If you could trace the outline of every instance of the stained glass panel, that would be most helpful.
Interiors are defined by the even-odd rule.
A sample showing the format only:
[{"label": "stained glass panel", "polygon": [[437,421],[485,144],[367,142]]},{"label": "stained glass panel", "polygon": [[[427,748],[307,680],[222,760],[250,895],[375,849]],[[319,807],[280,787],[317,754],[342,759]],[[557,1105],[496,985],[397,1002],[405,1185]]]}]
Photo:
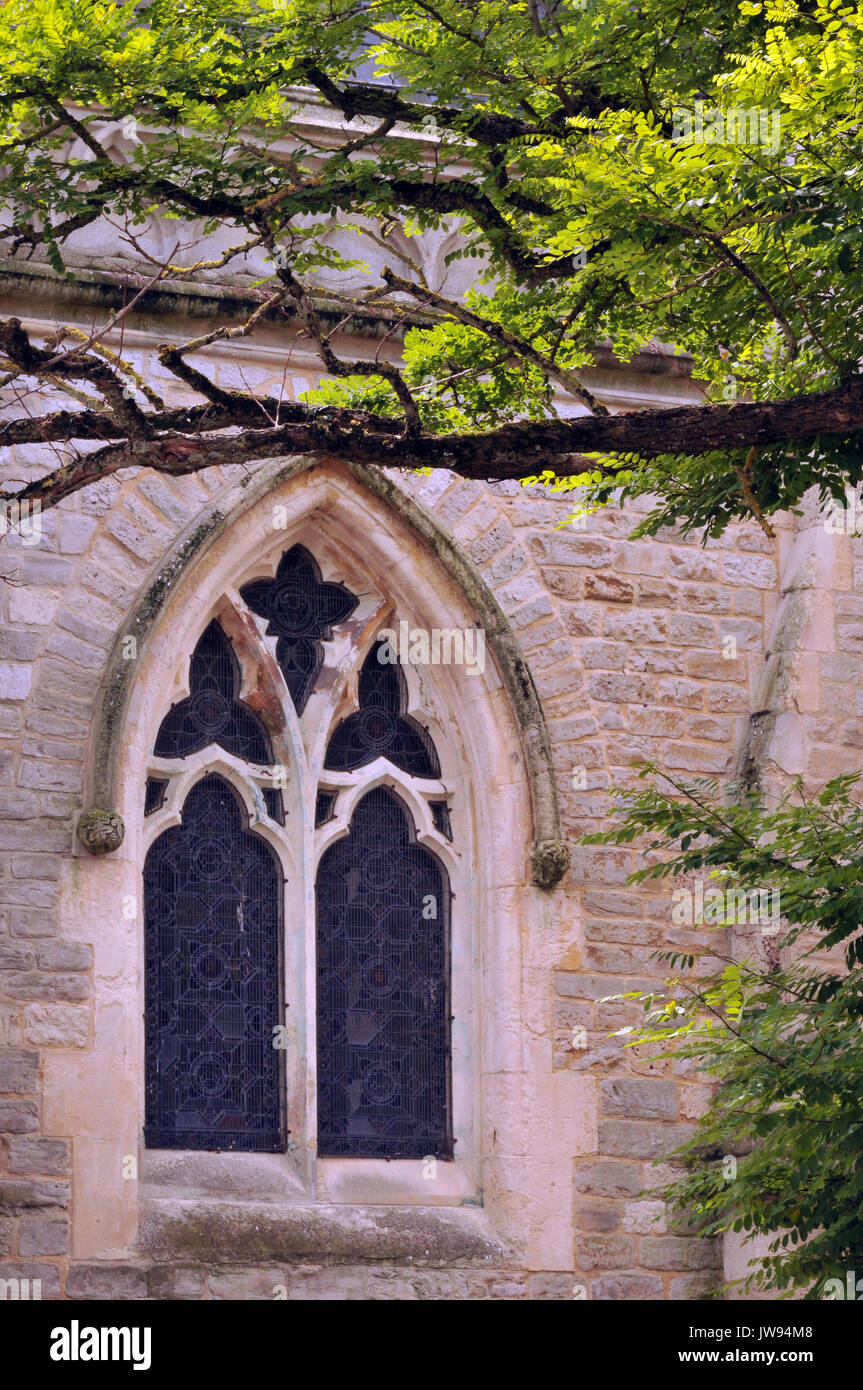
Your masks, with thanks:
[{"label": "stained glass panel", "polygon": [[253,612],[267,619],[266,634],[277,635],[276,656],[298,714],[302,712],[315,684],[323,659],[322,641],[332,639],[332,626],[343,621],[356,609],[358,600],[343,584],[323,582],[317,562],[303,546],[296,545],[282,556],[274,579],[259,579],[241,588],[241,596]]},{"label": "stained glass panel", "polygon": [[317,877],[318,1072],[318,1146],[320,1154],[412,1158],[452,1156],[449,1086],[450,1028],[449,975],[449,886],[446,871],[434,855],[416,842],[411,817],[399,799],[386,788],[375,788],[359,801],[347,836],[329,847],[322,857]]},{"label": "stained glass panel", "polygon": [[330,770],[353,771],[382,756],[399,768],[418,778],[440,778],[440,768],[434,744],[428,733],[412,718],[404,713],[407,697],[403,675],[398,665],[378,660],[390,644],[381,641],[374,646],[364,662],[359,679],[359,710],[341,721],[332,735],[326,752],[325,767]]},{"label": "stained glass panel", "polygon": [[218,622],[213,620],[204,631],[192,655],[190,666],[190,695],[173,706],[164,719],[157,735],[154,751],[158,757],[182,758],[216,742],[228,752],[253,764],[272,765],[273,759],[269,737],[257,714],[239,699],[241,672],[231,645]]},{"label": "stained glass panel", "polygon": [[274,1029],[281,1025],[281,923],[282,877],[273,849],[245,828],[246,817],[231,786],[212,773],[193,786],[184,805],[181,825],[168,828],[151,846],[144,868],[146,1007],[146,1145],[182,1149],[279,1151],[285,1148],[283,1105],[283,1051],[274,1046]]}]

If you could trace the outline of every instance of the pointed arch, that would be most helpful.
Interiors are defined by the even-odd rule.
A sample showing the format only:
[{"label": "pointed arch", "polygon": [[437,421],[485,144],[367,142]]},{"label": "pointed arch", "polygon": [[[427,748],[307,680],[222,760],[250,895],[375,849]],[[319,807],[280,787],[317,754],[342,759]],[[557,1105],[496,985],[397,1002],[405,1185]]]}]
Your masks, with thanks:
[{"label": "pointed arch", "polygon": [[[454,587],[474,622],[481,625],[508,697],[508,706],[523,753],[533,821],[530,855],[530,881],[540,888],[551,889],[561,880],[569,864],[569,849],[561,832],[558,796],[547,727],[534,681],[509,622],[473,564],[426,511],[402,492],[381,470],[358,464],[332,464],[305,459],[262,467],[229,512],[214,505],[173,547],[129,619],[126,632],[117,640],[107,671],[95,720],[85,805],[89,807],[78,830],[86,845],[86,826],[108,815],[117,818],[119,736],[127,720],[136,664],[124,654],[130,638],[138,655],[143,653],[162,614],[189,575],[247,515],[269,499],[273,508],[287,485],[305,475],[333,479],[336,507],[350,495],[346,482],[380,500],[434,556],[438,572]],[[100,849],[114,849],[122,838],[122,824],[115,844],[102,842]],[[399,556],[391,555],[388,562],[399,566]]]}]

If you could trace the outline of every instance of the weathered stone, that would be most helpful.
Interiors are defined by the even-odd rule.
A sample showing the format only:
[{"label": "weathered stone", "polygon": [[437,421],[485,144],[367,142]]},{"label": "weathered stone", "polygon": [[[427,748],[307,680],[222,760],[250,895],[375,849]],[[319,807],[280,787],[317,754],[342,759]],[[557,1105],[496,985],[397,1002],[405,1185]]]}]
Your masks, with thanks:
[{"label": "weathered stone", "polygon": [[371,1301],[388,1301],[392,1300],[411,1301],[416,1297],[414,1286],[406,1271],[402,1270],[384,1270],[378,1269],[369,1271],[364,1282],[365,1286],[365,1297]]},{"label": "weathered stone", "polygon": [[575,1206],[576,1225],[582,1230],[587,1231],[605,1233],[617,1230],[620,1224],[620,1213],[617,1207],[610,1204],[586,1203],[577,1199]]},{"label": "weathered stone", "polygon": [[69,1200],[69,1184],[60,1182],[34,1181],[26,1181],[19,1179],[0,1179],[0,1208],[8,1211],[55,1206],[65,1208]]},{"label": "weathered stone", "polygon": [[146,1271],[132,1266],[116,1264],[81,1263],[71,1265],[66,1282],[66,1296],[70,1299],[97,1300],[135,1300],[148,1298],[148,1284]]},{"label": "weathered stone", "polygon": [[528,543],[537,560],[542,564],[587,566],[593,570],[609,567],[613,561],[614,551],[611,543],[601,538],[573,533],[552,532],[532,536]]},{"label": "weathered stone", "polygon": [[774,589],[777,581],[776,566],[772,559],[748,555],[746,556],[726,556],[723,561],[723,579],[725,583],[736,585],[744,585],[748,588]]},{"label": "weathered stone", "polygon": [[656,703],[660,705],[669,705],[677,708],[694,709],[703,709],[704,695],[703,688],[694,682],[681,679],[668,678],[657,681],[655,695]]},{"label": "weathered stone", "polygon": [[35,587],[28,589],[21,587],[12,587],[9,596],[10,621],[44,626],[52,622],[60,597],[60,592],[55,590],[41,590]]},{"label": "weathered stone", "polygon": [[522,1274],[505,1272],[499,1273],[474,1273],[455,1271],[453,1275],[453,1298],[458,1299],[495,1300],[493,1299],[515,1300],[527,1297],[528,1288],[527,1277]]},{"label": "weathered stone", "polygon": [[576,1164],[574,1184],[576,1191],[597,1196],[616,1197],[636,1196],[645,1186],[642,1165],[602,1158],[598,1159],[582,1160]]},{"label": "weathered stone", "polygon": [[81,766],[76,763],[60,763],[44,760],[28,759],[22,766],[19,776],[19,785],[42,790],[77,792],[82,784]]},{"label": "weathered stone", "polygon": [[34,1255],[57,1256],[67,1253],[69,1248],[69,1221],[64,1219],[35,1218],[22,1220],[19,1227],[18,1248],[20,1256]]},{"label": "weathered stone", "polygon": [[639,1078],[616,1078],[601,1080],[600,1085],[600,1098],[603,1111],[607,1114],[636,1118],[677,1120],[678,1110],[677,1086],[672,1082],[647,1080]]},{"label": "weathered stone", "polygon": [[38,1052],[4,1047],[0,1051],[0,1093],[25,1095],[35,1093],[38,1087],[39,1056]]},{"label": "weathered stone", "polygon": [[80,974],[66,974],[49,972],[30,971],[10,975],[6,982],[6,993],[11,998],[28,1001],[63,1002],[80,1002],[87,998],[89,991],[89,980]]},{"label": "weathered stone", "polygon": [[711,619],[688,614],[677,613],[669,617],[668,639],[673,645],[696,646],[713,649],[717,646],[716,631],[716,623]]},{"label": "weathered stone", "polygon": [[[4,790],[3,799],[3,813],[5,821],[20,820],[29,820],[36,817],[38,813],[38,799],[34,792],[15,790],[17,791]],[[2,848],[14,847],[4,842]]]},{"label": "weathered stone", "polygon": [[122,842],[125,831],[122,818],[114,812],[96,808],[89,811],[82,815],[78,823],[77,833],[80,840],[91,853],[98,855],[114,852]]},{"label": "weathered stone", "polygon": [[628,652],[625,644],[594,640],[584,643],[579,654],[582,665],[587,669],[615,670],[623,670],[627,661]]},{"label": "weathered stone", "polygon": [[573,1295],[573,1275],[561,1273],[538,1273],[528,1276],[528,1297],[532,1300],[550,1300],[571,1299]]},{"label": "weathered stone", "polygon": [[71,842],[71,837],[65,826],[57,826],[50,823],[40,822],[35,816],[31,823],[28,816],[28,824],[20,825],[13,821],[0,824],[0,849],[51,851],[61,853],[66,852]]},{"label": "weathered stone", "polygon": [[539,621],[552,615],[554,611],[550,601],[546,595],[542,595],[531,602],[523,605],[509,614],[510,625],[517,631],[521,632]]},{"label": "weathered stone", "polygon": [[655,981],[639,978],[599,975],[571,972],[555,971],[553,978],[555,991],[561,996],[568,997],[599,1000],[608,995],[639,990],[648,991],[655,986]]},{"label": "weathered stone", "polygon": [[647,702],[653,694],[653,683],[650,677],[614,672],[603,672],[589,677],[587,683],[588,688],[594,699],[601,701],[611,701],[616,703],[637,702]]},{"label": "weathered stone", "polygon": [[85,1047],[89,1038],[89,1009],[81,1006],[61,1004],[32,1004],[24,1008],[24,1034],[27,1041],[38,1046],[59,1047]]},{"label": "weathered stone", "polygon": [[5,661],[0,663],[0,700],[25,700],[30,692],[31,676],[31,669],[28,664]]},{"label": "weathered stone", "polygon": [[635,1263],[636,1247],[634,1239],[630,1236],[616,1235],[589,1235],[579,1234],[576,1241],[577,1267],[582,1270],[625,1268]]},{"label": "weathered stone", "polygon": [[613,575],[600,575],[589,573],[585,578],[584,594],[586,598],[618,603],[631,603],[635,595],[635,590],[632,584]]},{"label": "weathered stone", "polygon": [[604,1153],[626,1157],[660,1158],[667,1155],[685,1141],[693,1131],[694,1126],[670,1125],[645,1120],[615,1119],[605,1119],[600,1122],[600,1149]]},{"label": "weathered stone", "polygon": [[0,632],[0,657],[8,660],[19,661],[25,663],[32,662],[38,653],[41,639],[40,635],[23,630],[8,627]]},{"label": "weathered stone", "polygon": [[33,878],[45,881],[52,881],[59,878],[59,865],[55,857],[49,854],[12,854],[11,860],[12,877],[26,879]]},{"label": "weathered stone", "polygon": [[587,943],[584,953],[584,963],[589,969],[613,973],[624,973],[634,968],[646,968],[649,963],[648,952],[635,949],[632,945],[612,945]]},{"label": "weathered stone", "polygon": [[661,1235],[666,1233],[667,1217],[665,1202],[660,1201],[644,1200],[625,1204],[622,1222],[622,1228],[625,1232],[633,1234]]},{"label": "weathered stone", "polygon": [[55,906],[58,900],[58,888],[55,883],[25,882],[18,880],[10,880],[5,882],[0,882],[0,904],[38,908],[50,908]]},{"label": "weathered stone", "polygon": [[674,747],[667,750],[665,757],[666,765],[670,768],[677,768],[699,772],[723,772],[727,770],[734,756],[731,750],[724,748],[708,748],[700,745],[677,742]]},{"label": "weathered stone", "polygon": [[202,1269],[177,1267],[173,1272],[173,1296],[178,1299],[185,1299],[196,1300],[202,1298],[206,1276]]},{"label": "weathered stone", "polygon": [[15,1100],[0,1100],[0,1133],[29,1133],[39,1128],[38,1107],[35,1101],[17,1099]]},{"label": "weathered stone", "polygon": [[671,1280],[669,1288],[669,1298],[674,1301],[709,1300],[721,1282],[719,1274],[688,1274],[678,1276]]},{"label": "weathered stone", "polygon": [[272,1300],[276,1298],[280,1287],[286,1286],[286,1277],[284,1273],[274,1268],[264,1269],[220,1270],[211,1272],[209,1280],[210,1290],[214,1299],[223,1300]]},{"label": "weathered stone", "polygon": [[35,948],[15,941],[0,941],[0,970],[26,970],[35,965],[36,959]]},{"label": "weathered stone", "polygon": [[721,1266],[721,1252],[718,1241],[667,1235],[660,1237],[644,1237],[641,1241],[640,1251],[642,1264],[649,1269],[676,1270],[684,1271],[709,1269]]},{"label": "weathered stone", "polygon": [[0,1281],[5,1281],[6,1298],[11,1299],[17,1296],[19,1300],[27,1299],[29,1301],[57,1299],[60,1293],[60,1271],[55,1265],[40,1263],[15,1261],[0,1263]]},{"label": "weathered stone", "polygon": [[169,1266],[160,1266],[153,1266],[147,1273],[148,1283],[148,1295],[150,1299],[162,1300],[174,1298],[174,1270]]},{"label": "weathered stone", "polygon": [[93,956],[92,948],[89,944],[70,941],[57,940],[38,945],[37,954],[39,968],[48,971],[85,971],[91,968]]},{"label": "weathered stone", "polygon": [[592,1280],[590,1290],[590,1299],[594,1301],[654,1301],[663,1299],[664,1292],[661,1279],[656,1276],[639,1273],[625,1273],[605,1276]]},{"label": "weathered stone", "polygon": [[62,517],[59,532],[59,548],[62,553],[81,553],[85,551],[97,524],[96,518],[79,513],[66,514]]},{"label": "weathered stone", "polygon": [[358,1301],[365,1300],[366,1270],[340,1269],[293,1270],[287,1284],[287,1294],[290,1301],[313,1301],[323,1300]]},{"label": "weathered stone", "polygon": [[67,1140],[40,1138],[13,1138],[9,1144],[8,1170],[10,1174],[24,1174],[64,1176],[71,1171],[69,1144]]},{"label": "weathered stone", "polygon": [[716,581],[719,561],[699,550],[670,549],[668,558],[670,577],[678,579],[702,582]]}]

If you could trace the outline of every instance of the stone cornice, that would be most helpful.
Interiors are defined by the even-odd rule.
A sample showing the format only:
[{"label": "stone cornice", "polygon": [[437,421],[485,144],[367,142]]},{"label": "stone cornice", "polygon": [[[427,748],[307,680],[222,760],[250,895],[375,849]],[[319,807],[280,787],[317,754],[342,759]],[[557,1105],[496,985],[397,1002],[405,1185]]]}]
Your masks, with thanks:
[{"label": "stone cornice", "polygon": [[[64,278],[43,262],[0,258],[0,301],[6,314],[17,302],[37,299],[93,311],[115,312],[152,277],[145,267],[126,271],[97,269],[89,265],[69,266],[74,279]],[[206,319],[217,318],[238,324],[245,321],[261,300],[247,283],[167,280],[151,287],[142,297],[129,321],[146,330],[149,320],[165,336],[165,319]],[[616,357],[609,344],[600,343],[595,350],[595,368],[684,379],[691,377],[692,360],[689,355],[647,348],[625,363]],[[394,324],[392,315],[380,309],[359,307],[349,315],[349,332],[352,337],[401,341],[406,327]],[[346,309],[321,293],[317,307],[323,322],[333,327],[345,319]],[[416,310],[413,322],[424,317],[421,309]]]}]

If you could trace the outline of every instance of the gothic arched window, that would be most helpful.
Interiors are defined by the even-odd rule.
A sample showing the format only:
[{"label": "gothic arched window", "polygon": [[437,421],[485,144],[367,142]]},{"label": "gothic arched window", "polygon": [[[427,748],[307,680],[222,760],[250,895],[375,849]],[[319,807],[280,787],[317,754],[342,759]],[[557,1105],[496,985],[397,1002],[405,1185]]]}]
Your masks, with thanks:
[{"label": "gothic arched window", "polygon": [[[423,840],[442,847],[453,837],[438,753],[428,729],[410,712],[406,676],[380,639],[367,646],[373,599],[360,599],[342,583],[323,579],[320,564],[304,546],[295,545],[225,594],[220,619],[210,619],[194,646],[180,692],[157,726],[144,802],[151,829],[144,870],[146,993],[146,1143],[150,1148],[280,1151],[290,1147],[292,1107],[305,1102],[297,1053],[317,1068],[317,1151],[321,1156],[448,1159],[453,1155],[450,1061],[450,881],[443,859]],[[313,945],[316,1019],[291,1005],[304,989],[298,941],[314,889]],[[338,693],[354,669],[357,706]]]}]

